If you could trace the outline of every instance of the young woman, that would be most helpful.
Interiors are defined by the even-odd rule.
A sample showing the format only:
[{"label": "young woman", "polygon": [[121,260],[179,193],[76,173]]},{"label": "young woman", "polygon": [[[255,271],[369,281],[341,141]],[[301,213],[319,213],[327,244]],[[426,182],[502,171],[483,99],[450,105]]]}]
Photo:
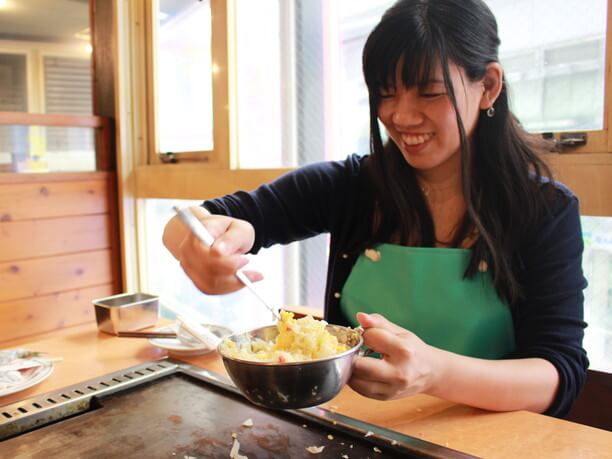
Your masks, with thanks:
[{"label": "young woman", "polygon": [[[400,0],[389,9],[369,36],[362,56],[371,109],[371,155],[306,166],[250,193],[242,192],[205,202],[204,207],[191,209],[218,240],[210,250],[202,246],[175,217],[167,225],[163,240],[197,286],[206,293],[227,293],[242,287],[233,274],[247,263],[245,253],[327,232],[331,234],[325,313],[328,322],[363,326],[365,343],[383,358],[360,358],[349,385],[366,396],[386,400],[422,392],[489,410],[529,410],[559,416],[566,414],[583,383],[588,362],[582,343],[584,327],[581,260],[583,248],[577,200],[567,188],[552,180],[545,164],[538,156],[542,146],[525,132],[509,110],[508,90],[498,58],[499,40],[495,18],[482,0]],[[382,142],[379,120],[385,126],[389,141]],[[249,272],[252,281],[262,279],[259,273]]]}]

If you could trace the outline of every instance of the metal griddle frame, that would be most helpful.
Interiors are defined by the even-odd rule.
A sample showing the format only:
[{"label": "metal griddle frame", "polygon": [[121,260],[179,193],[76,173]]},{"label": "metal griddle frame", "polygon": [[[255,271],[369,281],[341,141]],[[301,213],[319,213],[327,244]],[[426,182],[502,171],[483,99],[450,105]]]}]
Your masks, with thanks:
[{"label": "metal griddle frame", "polygon": [[[118,371],[55,391],[40,395],[0,407],[0,442],[21,434],[90,410],[95,408],[95,400],[172,374],[183,374],[212,385],[228,392],[242,396],[230,380],[223,376],[205,369],[183,362],[169,358],[165,358]],[[367,440],[373,444],[383,446],[399,452],[415,454],[425,458],[450,458],[455,459],[474,458],[474,456],[377,426],[318,407],[283,411],[287,416],[296,418],[361,439],[369,432]]]}]

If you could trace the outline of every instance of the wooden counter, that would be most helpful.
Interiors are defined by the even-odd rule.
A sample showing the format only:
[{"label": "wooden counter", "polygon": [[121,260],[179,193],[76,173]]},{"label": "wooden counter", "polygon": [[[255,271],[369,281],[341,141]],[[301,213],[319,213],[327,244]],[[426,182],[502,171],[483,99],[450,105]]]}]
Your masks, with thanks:
[{"label": "wooden counter", "polygon": [[[527,412],[493,413],[447,402],[430,396],[418,395],[401,400],[382,402],[363,397],[346,387],[339,396],[323,406],[340,413],[448,447],[486,458],[612,458],[612,433],[574,423]],[[45,381],[36,386],[18,393],[0,398],[0,406],[24,399],[145,362],[166,357],[166,352],[150,345],[145,339],[119,338],[99,332],[94,324],[88,324],[55,333],[37,341],[7,343],[4,347],[24,347],[31,350],[47,352],[51,356],[60,356],[65,359],[56,365],[54,373]],[[221,360],[215,352],[204,356],[180,359],[216,372],[225,373]]]}]

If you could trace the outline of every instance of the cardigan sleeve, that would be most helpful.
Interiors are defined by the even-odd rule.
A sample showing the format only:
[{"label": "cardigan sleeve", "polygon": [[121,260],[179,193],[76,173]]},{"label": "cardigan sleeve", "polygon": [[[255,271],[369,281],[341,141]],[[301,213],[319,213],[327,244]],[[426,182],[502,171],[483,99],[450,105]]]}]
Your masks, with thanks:
[{"label": "cardigan sleeve", "polygon": [[543,358],[554,365],[559,375],[559,386],[553,402],[545,414],[560,416],[567,414],[584,383],[588,361],[582,342],[586,325],[583,319],[583,289],[587,286],[582,271],[582,259],[583,245],[578,200],[560,185],[556,190],[556,198],[547,217],[523,252],[524,269],[521,277],[525,291],[525,300],[515,307],[513,312],[517,347],[511,358]]},{"label": "cardigan sleeve", "polygon": [[315,236],[322,233],[331,232],[339,223],[340,214],[337,210],[348,204],[351,196],[350,186],[358,175],[362,158],[356,155],[351,155],[346,160],[321,162],[302,167],[282,176],[269,184],[265,184],[251,192],[240,191],[220,198],[209,200],[202,204],[212,213],[225,215],[249,221],[255,227],[255,241],[250,253],[256,253],[263,247],[267,248],[275,244],[285,244]]}]

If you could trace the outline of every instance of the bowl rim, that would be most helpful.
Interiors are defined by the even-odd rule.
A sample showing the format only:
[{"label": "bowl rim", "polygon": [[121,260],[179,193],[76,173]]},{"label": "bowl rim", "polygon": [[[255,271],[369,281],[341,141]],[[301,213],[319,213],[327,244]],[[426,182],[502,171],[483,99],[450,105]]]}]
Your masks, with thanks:
[{"label": "bowl rim", "polygon": [[[322,357],[317,359],[306,360],[290,362],[274,362],[247,360],[227,355],[222,350],[223,341],[226,339],[230,339],[236,336],[257,332],[257,331],[269,328],[276,328],[276,324],[272,325],[268,325],[232,334],[223,338],[219,343],[217,347],[217,351],[224,360],[257,366],[282,367],[305,365],[309,365],[336,359],[358,352],[364,344],[363,336],[360,333],[358,343],[341,353],[326,357]],[[333,324],[327,324],[326,327],[328,326],[356,330],[354,328]]]},{"label": "bowl rim", "polygon": [[[107,309],[118,309],[130,307],[137,305],[144,305],[152,302],[159,301],[160,297],[161,296],[138,291],[138,292],[121,293],[105,297],[93,299],[91,302],[94,306]],[[107,304],[110,302],[120,299],[134,297],[130,302],[115,304]],[[143,298],[139,300],[134,299],[140,295]]]}]

